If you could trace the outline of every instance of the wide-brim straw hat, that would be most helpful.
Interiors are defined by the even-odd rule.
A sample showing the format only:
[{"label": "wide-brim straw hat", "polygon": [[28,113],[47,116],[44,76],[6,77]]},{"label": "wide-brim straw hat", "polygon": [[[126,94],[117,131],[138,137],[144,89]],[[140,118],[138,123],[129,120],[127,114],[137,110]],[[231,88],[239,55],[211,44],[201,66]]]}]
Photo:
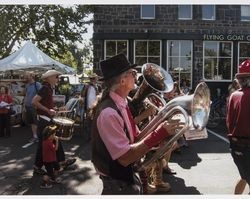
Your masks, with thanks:
[{"label": "wide-brim straw hat", "polygon": [[91,79],[98,79],[99,77],[96,73],[92,73],[87,76]]},{"label": "wide-brim straw hat", "polygon": [[61,75],[62,73],[58,71],[54,70],[49,70],[47,71],[43,74],[42,74],[41,78],[43,79],[47,78],[51,76],[57,75]]}]

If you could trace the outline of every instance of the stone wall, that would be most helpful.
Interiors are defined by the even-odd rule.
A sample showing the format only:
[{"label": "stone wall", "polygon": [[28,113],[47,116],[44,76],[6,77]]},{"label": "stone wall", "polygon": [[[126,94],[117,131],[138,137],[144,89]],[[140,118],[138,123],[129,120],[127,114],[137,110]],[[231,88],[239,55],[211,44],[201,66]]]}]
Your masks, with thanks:
[{"label": "stone wall", "polygon": [[[140,19],[140,13],[141,5],[95,5],[94,14],[94,64],[98,70],[98,66],[99,60],[103,59],[104,54],[103,51],[104,47],[103,44],[106,36],[110,38],[110,34],[116,34],[117,38],[121,38],[117,35],[121,34],[125,35],[128,34],[137,35],[136,39],[140,38],[140,32],[144,38],[143,34],[153,35],[152,37],[146,36],[144,37],[152,39],[154,36],[160,39],[158,33],[168,35],[172,34],[171,39],[173,39],[175,35],[182,35],[181,39],[190,39],[190,35],[196,37],[196,35],[211,34],[250,34],[249,22],[245,22],[241,21],[241,9],[240,5],[216,5],[216,20],[202,20],[202,6],[198,5],[193,5],[193,20],[178,20],[178,5],[155,5],[155,19]],[[202,43],[203,39],[191,39],[193,41],[193,78],[194,82],[198,82],[202,75]],[[124,39],[128,39],[133,40],[133,38],[122,38]],[[166,35],[165,41],[169,39]],[[164,56],[162,59],[166,59]]]}]

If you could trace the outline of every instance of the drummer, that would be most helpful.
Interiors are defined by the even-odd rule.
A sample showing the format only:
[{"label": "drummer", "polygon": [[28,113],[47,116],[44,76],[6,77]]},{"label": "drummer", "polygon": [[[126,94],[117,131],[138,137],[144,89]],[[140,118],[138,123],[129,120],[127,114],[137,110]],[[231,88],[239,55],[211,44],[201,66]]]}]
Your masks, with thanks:
[{"label": "drummer", "polygon": [[[58,84],[59,76],[61,73],[55,70],[47,70],[41,77],[44,81],[42,87],[34,97],[32,101],[32,103],[35,107],[37,109],[38,121],[38,137],[39,141],[36,153],[35,162],[33,167],[34,171],[34,173],[40,174],[44,174],[45,172],[42,168],[43,164],[42,153],[42,133],[44,128],[52,123],[51,119],[56,113],[56,112],[53,100],[53,91],[54,87]],[[57,161],[64,167],[66,167],[72,164],[77,160],[75,159],[70,159],[66,161],[65,158],[65,154],[60,140],[59,139],[57,154]]]}]

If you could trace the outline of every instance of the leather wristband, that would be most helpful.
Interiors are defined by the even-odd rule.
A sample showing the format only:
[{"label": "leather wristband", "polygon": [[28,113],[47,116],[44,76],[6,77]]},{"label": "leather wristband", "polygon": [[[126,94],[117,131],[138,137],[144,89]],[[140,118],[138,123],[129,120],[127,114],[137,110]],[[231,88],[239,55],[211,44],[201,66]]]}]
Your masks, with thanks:
[{"label": "leather wristband", "polygon": [[144,143],[150,148],[151,148],[159,144],[162,140],[168,136],[169,136],[168,132],[162,127],[154,131],[149,135],[145,138]]}]

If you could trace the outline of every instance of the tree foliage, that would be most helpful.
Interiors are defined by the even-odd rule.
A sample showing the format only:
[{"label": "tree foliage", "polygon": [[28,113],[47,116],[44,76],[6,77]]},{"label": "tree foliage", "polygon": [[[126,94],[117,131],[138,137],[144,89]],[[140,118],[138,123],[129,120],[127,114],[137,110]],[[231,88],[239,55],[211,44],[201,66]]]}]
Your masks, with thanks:
[{"label": "tree foliage", "polygon": [[74,5],[70,6],[58,5],[0,5],[0,58],[3,58],[9,55],[15,45],[19,45],[26,40],[32,40],[42,51],[50,56],[61,58],[60,56],[69,52],[73,43],[83,41],[83,34],[87,32],[86,25],[92,23],[92,19],[88,19],[87,17],[92,11],[92,7],[87,5]]}]

